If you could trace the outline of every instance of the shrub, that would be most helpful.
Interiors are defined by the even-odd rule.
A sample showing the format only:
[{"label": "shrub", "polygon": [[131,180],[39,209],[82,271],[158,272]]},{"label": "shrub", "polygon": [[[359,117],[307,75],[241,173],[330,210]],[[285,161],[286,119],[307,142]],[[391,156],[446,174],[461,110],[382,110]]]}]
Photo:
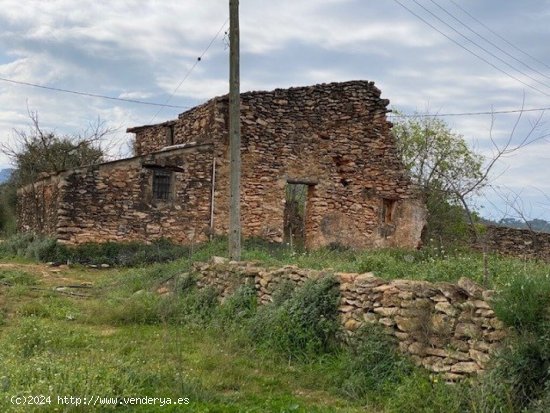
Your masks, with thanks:
[{"label": "shrub", "polygon": [[112,242],[100,243],[87,243],[71,247],[67,249],[67,258],[75,263],[86,264],[107,264],[117,266],[136,266],[170,261],[185,256],[190,251],[187,247],[172,243],[171,241],[164,239],[159,239],[147,244],[137,242],[119,243]]},{"label": "shrub", "polygon": [[36,235],[32,233],[19,233],[21,234],[16,234],[4,240],[4,242],[0,243],[0,254],[4,257],[24,256],[26,252],[27,246],[31,243],[36,239]]},{"label": "shrub", "polygon": [[10,237],[0,244],[0,257],[20,257],[45,262],[69,262],[87,265],[92,264],[107,264],[115,266],[135,266],[170,261],[180,258],[189,254],[189,247],[179,245],[165,239],[156,240],[148,244],[136,242],[119,243],[115,242],[97,243],[87,243],[69,247],[58,243],[55,239],[39,236],[32,233],[21,233]]},{"label": "shrub", "polygon": [[220,307],[217,316],[218,320],[222,323],[223,328],[233,325],[240,326],[243,321],[250,318],[255,314],[257,307],[257,299],[256,292],[253,286],[249,285],[242,285],[230,296],[226,299]]},{"label": "shrub", "polygon": [[494,365],[490,372],[482,381],[482,386],[491,388],[500,387],[499,394],[504,396],[494,398],[494,405],[502,406],[509,411],[518,411],[526,409],[530,406],[536,407],[545,403],[548,398],[544,393],[550,386],[550,279],[548,275],[540,277],[531,276],[519,277],[512,277],[503,290],[498,295],[493,306],[495,312],[498,318],[513,329],[508,345],[501,350],[494,358]]},{"label": "shrub", "polygon": [[378,326],[367,326],[358,331],[343,352],[342,365],[337,380],[337,386],[346,396],[355,399],[361,399],[373,394],[380,394],[389,392],[407,376],[413,371],[413,366],[404,356],[398,353],[395,342]]},{"label": "shrub", "polygon": [[309,280],[301,287],[296,289],[288,299],[279,304],[273,303],[262,307],[250,321],[250,330],[252,338],[260,343],[276,350],[290,358],[306,359],[312,356],[329,352],[336,347],[336,340],[340,327],[338,317],[339,293],[336,280],[332,277],[325,277],[318,280]]},{"label": "shrub", "polygon": [[37,238],[28,245],[25,251],[25,258],[33,259],[33,260],[45,262],[66,262],[66,247],[57,243],[56,239],[46,238]]},{"label": "shrub", "polygon": [[[524,334],[513,338],[509,346],[504,347],[494,358],[494,366],[481,382],[481,386],[492,391],[498,390],[490,401],[490,405],[492,409],[498,408],[504,411],[522,411],[542,396],[545,390],[550,383],[550,342],[530,334]],[[486,389],[485,394],[490,393]]]}]

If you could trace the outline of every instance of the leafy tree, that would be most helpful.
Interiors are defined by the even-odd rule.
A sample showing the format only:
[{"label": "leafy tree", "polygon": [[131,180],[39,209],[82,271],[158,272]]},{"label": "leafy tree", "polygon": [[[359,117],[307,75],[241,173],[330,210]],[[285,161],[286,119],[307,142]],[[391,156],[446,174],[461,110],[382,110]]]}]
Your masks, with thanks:
[{"label": "leafy tree", "polygon": [[401,157],[410,174],[413,181],[418,187],[426,200],[428,211],[428,222],[424,237],[428,239],[436,239],[444,243],[468,236],[469,210],[465,209],[463,203],[466,193],[471,194],[476,193],[485,186],[483,167],[484,158],[480,155],[473,152],[468,146],[462,135],[453,132],[443,120],[434,117],[422,116],[400,118],[393,128]]}]

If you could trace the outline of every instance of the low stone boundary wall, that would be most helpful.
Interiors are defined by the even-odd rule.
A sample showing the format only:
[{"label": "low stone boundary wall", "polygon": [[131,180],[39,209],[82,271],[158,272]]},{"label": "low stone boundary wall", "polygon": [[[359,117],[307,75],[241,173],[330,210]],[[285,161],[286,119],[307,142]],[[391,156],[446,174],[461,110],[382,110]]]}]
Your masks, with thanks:
[{"label": "low stone boundary wall", "polygon": [[[487,225],[484,237],[487,248],[489,252],[495,252],[504,255],[514,256],[525,259],[538,259],[546,261],[550,261],[550,233],[531,231],[527,229],[522,229]],[[474,247],[479,250],[483,250],[483,240],[474,244]]]},{"label": "low stone boundary wall", "polygon": [[496,317],[489,304],[494,291],[484,290],[468,278],[463,278],[456,284],[442,282],[432,283],[423,281],[395,280],[389,281],[376,277],[371,273],[333,273],[299,268],[295,266],[285,266],[281,268],[266,268],[252,262],[228,262],[225,258],[213,257],[209,263],[194,263],[194,270],[199,288],[212,287],[217,290],[223,300],[244,284],[254,286],[261,304],[269,303],[274,293],[282,282],[302,284],[307,280],[333,274],[339,283],[341,295],[340,313],[343,326],[346,332],[351,335],[362,326],[370,323],[383,325],[387,332],[397,339],[401,351],[410,355],[415,363],[433,372],[443,374],[444,379],[454,381],[471,374],[483,372],[492,351],[496,348],[506,335],[503,325]]}]

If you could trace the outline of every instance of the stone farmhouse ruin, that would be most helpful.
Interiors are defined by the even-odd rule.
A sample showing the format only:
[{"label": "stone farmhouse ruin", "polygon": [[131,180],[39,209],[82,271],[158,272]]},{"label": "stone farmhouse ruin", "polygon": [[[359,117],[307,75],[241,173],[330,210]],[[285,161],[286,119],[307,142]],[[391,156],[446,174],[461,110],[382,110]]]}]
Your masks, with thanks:
[{"label": "stone farmhouse ruin", "polygon": [[[334,244],[359,248],[393,246],[414,248],[418,245],[425,220],[425,206],[417,197],[397,153],[395,142],[390,132],[391,124],[386,117],[388,100],[380,98],[381,91],[368,81],[352,81],[261,92],[250,92],[241,94],[242,153],[241,194],[242,233],[244,237],[259,237],[276,242],[303,242],[309,249]],[[48,176],[19,190],[18,220],[20,229],[49,235],[69,244],[112,241],[149,241],[159,238],[167,238],[179,243],[188,244],[204,241],[213,235],[227,234],[229,218],[228,97],[222,95],[181,114],[176,119],[158,124],[129,128],[128,132],[135,133],[135,157],[75,169]]]}]

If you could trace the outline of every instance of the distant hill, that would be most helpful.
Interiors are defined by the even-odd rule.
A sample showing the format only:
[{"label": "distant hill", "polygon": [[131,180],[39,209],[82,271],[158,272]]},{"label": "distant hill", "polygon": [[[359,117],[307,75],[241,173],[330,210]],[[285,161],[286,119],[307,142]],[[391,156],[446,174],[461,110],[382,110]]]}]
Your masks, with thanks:
[{"label": "distant hill", "polygon": [[13,171],[13,168],[6,168],[1,170],[0,171],[0,184],[6,182],[10,177]]},{"label": "distant hill", "polygon": [[535,219],[525,222],[512,218],[504,218],[499,221],[498,225],[503,226],[515,228],[525,229],[531,227],[535,231],[546,232],[550,232],[550,223],[544,220],[540,219]]},{"label": "distant hill", "polygon": [[481,218],[481,223],[489,225],[493,225],[521,229],[525,229],[532,228],[532,230],[542,232],[546,232],[550,233],[550,222],[542,219],[535,219],[525,222],[521,220],[514,218],[503,218],[498,221],[494,221],[489,219]]}]

